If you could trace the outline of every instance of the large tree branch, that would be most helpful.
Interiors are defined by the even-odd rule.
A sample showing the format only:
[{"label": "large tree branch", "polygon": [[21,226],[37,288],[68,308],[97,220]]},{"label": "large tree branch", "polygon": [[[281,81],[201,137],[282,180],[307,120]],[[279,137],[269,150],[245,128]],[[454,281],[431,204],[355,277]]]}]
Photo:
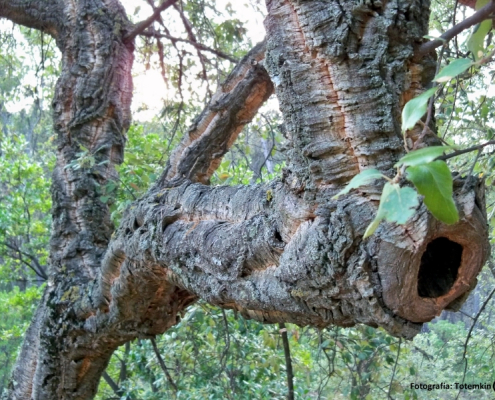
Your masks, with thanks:
[{"label": "large tree branch", "polygon": [[[91,297],[81,302],[80,315],[87,318],[85,326],[93,332],[101,332],[120,321],[137,318],[153,321],[154,310],[160,310],[163,316],[150,325],[140,325],[139,335],[151,335],[173,321],[180,310],[197,296],[213,304],[237,310],[247,317],[267,322],[292,322],[302,325],[325,326],[329,324],[348,326],[358,322],[381,326],[396,335],[410,337],[420,329],[419,323],[430,319],[468,292],[486,256],[486,235],[482,228],[484,221],[478,206],[480,193],[457,188],[456,200],[462,213],[461,222],[454,226],[445,226],[430,216],[424,206],[407,226],[384,225],[371,239],[363,241],[362,236],[376,209],[375,203],[358,196],[350,196],[339,202],[328,201],[330,193],[320,193],[311,207],[280,183],[240,188],[222,187],[212,188],[196,184],[186,183],[177,188],[163,189],[144,199],[129,213],[116,233],[105,259],[100,280]],[[448,273],[441,277],[442,264],[436,261],[443,251],[453,251],[433,244],[438,237],[446,238],[446,246],[462,245],[462,258],[457,258],[460,280]],[[175,294],[180,287],[187,290],[186,302]],[[430,274],[430,280],[421,280],[424,273]],[[136,303],[145,313],[136,312]],[[147,289],[140,283],[144,280],[148,281]],[[175,298],[174,307],[168,302]],[[431,285],[433,277],[437,287]],[[89,311],[96,308],[101,312]]]},{"label": "large tree branch", "polygon": [[265,53],[265,43],[260,43],[251,50],[239,63],[226,80],[216,92],[207,106],[195,121],[171,155],[166,171],[159,180],[160,184],[184,179],[196,182],[208,183],[211,176],[220,163],[223,156],[230,148],[244,126],[250,122],[259,109],[273,92],[273,86],[267,73],[261,63]]},{"label": "large tree branch", "polygon": [[0,0],[0,18],[5,18],[10,20],[15,23],[44,31],[55,37],[58,35],[58,30],[61,25],[62,9],[62,2],[58,0]]},{"label": "large tree branch", "polygon": [[441,46],[465,30],[485,20],[490,18],[495,11],[495,1],[490,1],[489,3],[480,9],[471,16],[467,18],[450,29],[440,36],[440,39],[436,39],[425,43],[421,45],[416,54],[415,57],[418,58],[428,53],[434,49]]}]

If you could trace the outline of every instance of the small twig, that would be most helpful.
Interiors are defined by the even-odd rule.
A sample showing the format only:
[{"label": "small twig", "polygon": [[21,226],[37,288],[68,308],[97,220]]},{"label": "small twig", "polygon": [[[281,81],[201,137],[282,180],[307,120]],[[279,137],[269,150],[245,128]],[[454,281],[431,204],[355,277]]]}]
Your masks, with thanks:
[{"label": "small twig", "polygon": [[469,182],[470,184],[472,174],[474,170],[476,164],[483,150],[483,148],[479,148],[475,158],[472,164],[466,179],[461,190],[461,192],[464,192],[468,186]]},{"label": "small twig", "polygon": [[416,346],[414,346],[414,350],[417,351],[423,355],[423,357],[427,359],[427,360],[431,360],[432,358],[432,356],[427,353],[427,352],[420,348]]},{"label": "small twig", "polygon": [[121,180],[119,176],[117,179],[123,185],[125,190],[132,196],[133,200],[137,200],[136,196],[134,194],[127,184],[122,180]]},{"label": "small twig", "polygon": [[[466,357],[467,349],[468,344],[472,334],[472,332],[479,318],[494,294],[495,294],[495,290],[494,288],[485,301],[475,317],[468,332],[464,345],[464,349],[462,357],[462,359],[464,362],[464,369],[462,383],[464,383],[466,375],[468,362],[467,361]],[[456,399],[458,399],[461,391],[459,390],[458,395],[457,393]]]},{"label": "small twig", "polygon": [[[430,130],[429,127],[433,114],[433,109],[435,100],[435,96],[431,96],[430,100],[429,100],[427,116],[422,132],[419,137],[414,146],[415,149],[419,143],[420,144],[422,140]],[[445,46],[443,46],[437,61],[437,63],[435,75],[437,75],[440,69],[441,63],[445,49]],[[437,85],[436,81],[433,86],[433,87],[437,86]]]},{"label": "small twig", "polygon": [[[102,376],[106,382],[114,392],[117,397],[114,399],[119,399],[123,397],[124,392],[120,386],[112,379],[106,371],[104,371]],[[132,400],[136,398],[132,395],[128,395],[127,399]]]},{"label": "small twig", "polygon": [[162,357],[156,344],[156,342],[154,338],[150,338],[151,343],[155,354],[159,363],[159,364],[165,375],[169,383],[172,387],[174,391],[175,392],[179,391],[169,372]]},{"label": "small twig", "polygon": [[445,128],[444,133],[442,137],[444,139],[448,132],[452,121],[453,120],[454,110],[455,110],[458,93],[458,90],[460,86],[458,81],[456,81],[455,88],[454,97],[452,105],[452,112],[450,113],[449,120]]},{"label": "small twig", "polygon": [[221,58],[225,59],[234,63],[237,63],[239,60],[236,58],[219,50],[214,49],[203,44],[198,42],[194,42],[190,40],[181,38],[175,37],[171,35],[162,33],[146,31],[141,33],[142,37],[143,36],[158,38],[165,38],[170,40],[173,42],[181,42],[186,43],[194,47],[199,50],[209,52]]},{"label": "small twig", "polygon": [[387,396],[388,399],[391,399],[391,392],[392,386],[396,371],[401,349],[402,338],[399,338],[399,342],[396,359],[395,362],[389,386]]},{"label": "small twig", "polygon": [[132,42],[135,38],[135,37],[139,35],[154,22],[159,18],[161,13],[179,0],[168,0],[156,8],[152,15],[147,19],[140,22],[135,25],[133,30],[124,37],[123,41],[126,43]]},{"label": "small twig", "polygon": [[167,77],[165,63],[164,61],[165,57],[164,52],[164,47],[162,41],[158,38],[156,38],[160,67],[162,77],[165,84],[168,89],[168,85],[169,86]]},{"label": "small twig", "polygon": [[221,374],[225,369],[227,359],[230,349],[230,340],[229,327],[227,317],[225,311],[225,310],[221,309],[225,330],[225,347],[223,352],[222,353],[220,360],[221,367],[220,372]]},{"label": "small twig", "polygon": [[106,371],[104,371],[102,376],[106,382],[118,397],[122,395],[122,392],[117,384],[108,374]]},{"label": "small twig", "polygon": [[446,42],[450,40],[465,30],[489,18],[491,13],[495,12],[495,1],[492,0],[485,6],[480,9],[474,14],[471,17],[467,18],[441,35],[439,39],[433,40],[425,43],[421,45],[415,55],[415,58],[419,58],[428,53],[434,49],[441,46]]},{"label": "small twig", "polygon": [[[455,26],[456,24],[456,15],[458,7],[459,0],[456,0],[454,8],[452,22],[452,26]],[[458,50],[458,41],[457,34],[454,38],[454,45],[457,52]]]},{"label": "small twig", "polygon": [[[174,8],[179,14],[184,27],[187,33],[188,39],[193,43],[198,43],[197,39],[194,33],[192,24],[186,16],[181,8],[174,4]],[[198,57],[200,63],[202,68],[203,80],[207,81],[207,72],[205,62],[205,58],[199,49],[196,46],[196,50]],[[207,89],[209,93],[209,86]],[[208,87],[208,82],[207,85]]]},{"label": "small twig", "polygon": [[[47,280],[48,276],[36,257],[30,254],[23,251],[18,247],[10,244],[6,242],[0,242],[2,244],[8,248],[18,253],[19,255],[19,260],[24,264],[31,269],[42,279]],[[31,260],[35,264],[36,268],[32,265],[24,260],[22,257],[23,255]]]},{"label": "small twig", "polygon": [[495,140],[491,140],[482,144],[473,146],[465,149],[457,150],[451,153],[438,157],[437,160],[445,160],[464,154],[474,151],[480,150],[487,146],[491,145],[495,145]]},{"label": "small twig", "polygon": [[290,347],[288,339],[287,331],[285,323],[279,323],[279,331],[282,337],[282,339],[284,350],[286,364],[287,380],[288,389],[287,400],[294,400],[294,394],[293,375],[292,362],[290,352]]}]

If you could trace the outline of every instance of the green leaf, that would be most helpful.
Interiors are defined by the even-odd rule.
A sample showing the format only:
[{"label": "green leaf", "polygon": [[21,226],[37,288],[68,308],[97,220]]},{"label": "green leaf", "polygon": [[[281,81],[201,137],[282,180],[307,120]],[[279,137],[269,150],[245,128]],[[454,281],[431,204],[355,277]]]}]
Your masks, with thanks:
[{"label": "green leaf", "polygon": [[447,224],[451,224],[456,223],[459,219],[458,211],[452,196],[453,192],[453,182],[451,173],[446,163],[440,159],[426,164],[408,167],[406,171],[407,177],[415,186],[420,194],[424,195],[424,202],[430,212],[439,220]]},{"label": "green leaf", "polygon": [[492,27],[492,20],[485,20],[479,24],[475,27],[467,42],[467,47],[472,53],[476,61],[483,57],[485,48],[484,44],[485,38],[491,29]]},{"label": "green leaf", "polygon": [[333,199],[336,199],[340,196],[346,194],[351,190],[370,183],[375,180],[384,177],[378,170],[374,169],[367,169],[354,176],[344,189],[342,190],[333,197]]},{"label": "green leaf", "polygon": [[367,228],[363,238],[365,238],[373,234],[378,227],[380,222],[384,219],[389,222],[394,222],[398,224],[404,224],[414,215],[415,211],[419,204],[416,191],[409,187],[400,188],[399,184],[394,184],[387,182],[383,189],[377,214],[375,218]]},{"label": "green leaf", "polygon": [[440,72],[435,76],[433,80],[441,83],[446,82],[457,76],[465,71],[474,64],[471,59],[464,58],[460,58],[453,61],[448,65],[440,70]]},{"label": "green leaf", "polygon": [[395,167],[406,166],[414,166],[422,164],[428,163],[434,160],[438,157],[444,154],[447,150],[451,150],[453,148],[450,146],[432,146],[424,148],[418,150],[412,151],[400,159],[395,165]]},{"label": "green leaf", "polygon": [[406,130],[413,128],[425,113],[427,108],[427,104],[430,97],[435,94],[437,87],[431,88],[420,95],[414,98],[407,102],[403,109],[402,114],[402,130],[403,134]]}]

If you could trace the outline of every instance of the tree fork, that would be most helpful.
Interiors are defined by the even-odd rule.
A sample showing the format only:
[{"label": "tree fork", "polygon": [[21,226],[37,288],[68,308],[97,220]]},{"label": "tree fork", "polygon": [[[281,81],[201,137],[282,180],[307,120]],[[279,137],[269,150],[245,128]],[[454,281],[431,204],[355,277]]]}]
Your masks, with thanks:
[{"label": "tree fork", "polygon": [[[357,173],[372,166],[389,175],[403,152],[399,115],[405,102],[423,90],[431,80],[435,62],[431,57],[414,62],[414,50],[427,32],[429,0],[401,0],[394,2],[268,0],[266,56],[257,47],[213,98],[220,104],[211,103],[170,160],[169,167],[147,194],[128,209],[115,233],[106,206],[99,201],[97,187],[115,176],[114,164],[121,162],[130,113],[132,46],[123,41],[132,28],[117,1],[80,0],[64,4],[63,12],[41,21],[33,17],[33,9],[62,7],[56,0],[25,7],[26,2],[0,0],[0,15],[32,27],[49,26],[63,54],[63,66],[54,101],[54,128],[58,138],[57,164],[53,184],[53,226],[50,279],[41,304],[28,331],[14,374],[9,399],[89,399],[95,395],[99,379],[116,347],[137,337],[152,337],[175,325],[188,305],[200,298],[218,306],[238,310],[242,315],[265,322],[286,322],[323,327],[333,324],[349,326],[359,323],[383,327],[396,336],[410,338],[420,331],[421,323],[432,319],[447,307],[456,309],[473,286],[488,252],[482,181],[454,187],[461,220],[451,227],[434,220],[422,204],[413,218],[404,225],[382,223],[374,235],[363,241],[363,233],[375,214],[381,186],[369,185],[336,201],[331,198]],[[241,187],[210,187],[205,184],[244,124],[249,121],[274,88],[261,65],[267,66],[281,105],[289,138],[287,146],[287,166],[281,181]],[[94,168],[70,169],[83,145],[100,164]],[[420,138],[420,128],[407,136],[412,144]],[[232,92],[244,105],[228,100]]]}]

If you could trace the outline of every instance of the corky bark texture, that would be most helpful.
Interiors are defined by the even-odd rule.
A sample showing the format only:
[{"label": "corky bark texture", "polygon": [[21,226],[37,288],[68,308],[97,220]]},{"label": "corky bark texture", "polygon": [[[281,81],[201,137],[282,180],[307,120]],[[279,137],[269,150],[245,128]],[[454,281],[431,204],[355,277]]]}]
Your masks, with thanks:
[{"label": "corky bark texture", "polygon": [[[114,164],[121,162],[130,117],[132,46],[123,39],[133,30],[117,0],[87,0],[31,2],[24,0],[0,0],[0,16],[36,28],[46,30],[55,37],[63,56],[62,72],[53,102],[58,151],[53,180],[53,224],[50,279],[44,297],[28,331],[7,399],[90,399],[95,395],[99,380],[113,351],[121,344],[138,337],[153,337],[174,325],[188,306],[199,298],[222,307],[238,310],[242,315],[268,323],[285,322],[323,327],[333,324],[349,326],[359,323],[383,327],[394,335],[409,338],[444,308],[456,308],[473,286],[488,251],[482,182],[456,186],[456,200],[462,220],[451,227],[434,220],[422,204],[407,225],[383,224],[369,240],[361,237],[376,211],[380,185],[370,185],[339,200],[331,199],[356,173],[372,166],[389,175],[404,150],[400,129],[400,111],[405,102],[426,88],[435,66],[432,57],[413,62],[414,53],[427,32],[429,0],[370,1],[345,0],[267,0],[267,43],[255,47],[238,65],[182,140],[156,184],[128,209],[118,229],[114,233],[107,206],[99,201],[97,188],[115,176]],[[282,181],[242,187],[208,187],[209,178],[245,124],[249,122],[273,90],[273,81],[288,132],[287,164]],[[96,164],[73,169],[82,145],[96,158]],[[419,132],[412,130],[406,139],[410,145],[419,145]]]}]

